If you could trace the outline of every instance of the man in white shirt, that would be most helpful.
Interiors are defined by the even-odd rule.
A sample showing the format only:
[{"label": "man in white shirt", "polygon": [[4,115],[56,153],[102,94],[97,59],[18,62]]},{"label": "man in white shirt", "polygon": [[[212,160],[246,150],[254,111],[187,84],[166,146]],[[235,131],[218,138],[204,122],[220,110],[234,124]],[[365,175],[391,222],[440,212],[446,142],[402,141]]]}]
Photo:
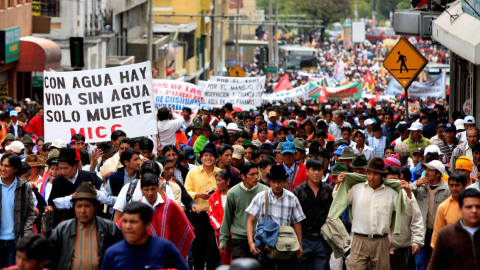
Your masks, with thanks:
[{"label": "man in white shirt", "polygon": [[[158,124],[157,122],[159,140],[161,146],[168,145],[175,145],[176,141],[175,133],[181,128],[184,123],[184,119],[179,115],[173,112],[172,108],[160,107],[157,112]],[[170,116],[172,116],[174,120],[170,120]]]},{"label": "man in white shirt", "polygon": [[341,129],[344,127],[348,127],[352,128],[350,124],[351,123],[345,122],[345,116],[343,112],[339,110],[333,113],[333,120],[332,118],[333,123],[329,126],[328,131],[328,133],[332,134],[336,140],[342,139],[341,133]]},{"label": "man in white shirt", "polygon": [[[358,182],[349,189],[347,195],[347,205],[352,205],[352,232],[354,233],[351,248],[350,258],[348,262],[348,267],[350,270],[363,269],[368,269],[369,264],[371,270],[380,269],[390,269],[389,261],[390,243],[388,236],[391,225],[393,212],[400,209],[397,201],[398,193],[388,185],[384,184],[383,179],[386,177],[387,173],[383,159],[374,157],[366,168],[367,172],[367,182]],[[400,187],[404,200],[406,214],[411,214],[413,201],[411,191],[406,181],[401,181]],[[350,174],[340,173],[337,178],[338,185],[336,185],[333,196],[337,196],[340,184],[347,178],[351,185],[354,181],[350,178],[356,178],[363,177],[356,174]]]}]

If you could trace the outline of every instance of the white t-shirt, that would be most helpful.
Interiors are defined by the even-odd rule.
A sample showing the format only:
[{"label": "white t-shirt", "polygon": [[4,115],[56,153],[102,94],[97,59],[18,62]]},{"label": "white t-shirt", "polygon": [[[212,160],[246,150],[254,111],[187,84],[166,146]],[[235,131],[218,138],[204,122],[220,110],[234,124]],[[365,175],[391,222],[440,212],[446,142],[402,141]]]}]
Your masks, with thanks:
[{"label": "white t-shirt", "polygon": [[171,145],[175,145],[176,141],[175,133],[181,128],[184,122],[184,118],[179,115],[173,112],[173,116],[174,120],[165,120],[157,122],[158,134],[160,143],[162,146]]},{"label": "white t-shirt", "polygon": [[[127,203],[126,201],[126,197],[128,189],[128,188],[130,184],[129,182],[128,184],[124,185],[121,190],[117,197],[117,199],[113,209],[118,211],[123,212],[124,209]],[[142,183],[138,182],[137,183],[134,193],[133,193],[131,201],[139,201],[143,196],[143,194],[140,188],[141,184]],[[175,198],[172,190],[170,186],[166,185],[166,196],[173,201],[175,201]]]},{"label": "white t-shirt", "polygon": [[225,209],[226,202],[227,198],[227,195],[221,195],[222,205],[223,209]]}]

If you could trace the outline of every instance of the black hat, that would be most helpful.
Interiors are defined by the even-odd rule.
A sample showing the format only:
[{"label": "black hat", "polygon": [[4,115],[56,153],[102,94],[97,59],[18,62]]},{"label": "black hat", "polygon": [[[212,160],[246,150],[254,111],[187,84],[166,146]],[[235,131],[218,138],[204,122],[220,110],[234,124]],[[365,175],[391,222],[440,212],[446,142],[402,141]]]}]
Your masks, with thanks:
[{"label": "black hat", "polygon": [[303,110],[302,110],[298,113],[298,117],[306,117],[306,112]]},{"label": "black hat", "polygon": [[82,199],[87,199],[96,201],[97,199],[97,192],[94,186],[88,182],[82,182],[78,187],[76,191],[75,195],[71,200],[72,202],[76,202],[74,201]]},{"label": "black hat", "polygon": [[385,174],[388,172],[385,168],[385,163],[383,159],[378,157],[373,157],[369,163],[365,168],[365,169],[376,172],[383,174]]},{"label": "black hat", "polygon": [[204,147],[204,148],[201,152],[200,150],[200,154],[202,157],[205,152],[209,152],[213,154],[217,159],[218,156],[216,146],[216,145],[210,142],[208,142]]},{"label": "black hat", "polygon": [[273,131],[273,135],[275,138],[278,132],[282,131],[286,132],[286,128],[284,126],[280,126],[274,129],[276,130]]},{"label": "black hat", "polygon": [[119,148],[115,148],[111,142],[103,142],[99,144],[99,149],[102,150],[103,154],[105,156],[113,153],[117,151],[118,149]]},{"label": "black hat", "polygon": [[60,153],[58,159],[59,162],[63,161],[68,162],[77,162],[76,157],[76,150],[73,148],[63,147],[65,148],[61,148]]},{"label": "black hat", "polygon": [[273,156],[273,152],[274,150],[271,144],[267,143],[263,144],[262,144],[259,150],[259,155],[262,154],[268,154],[272,156]]},{"label": "black hat", "polygon": [[306,156],[312,157],[318,155],[320,151],[321,146],[319,142],[317,141],[313,141],[310,145],[308,155]]},{"label": "black hat", "polygon": [[281,165],[272,165],[271,169],[269,174],[267,174],[268,179],[273,180],[286,180],[288,177],[288,175],[283,164],[279,164]]}]

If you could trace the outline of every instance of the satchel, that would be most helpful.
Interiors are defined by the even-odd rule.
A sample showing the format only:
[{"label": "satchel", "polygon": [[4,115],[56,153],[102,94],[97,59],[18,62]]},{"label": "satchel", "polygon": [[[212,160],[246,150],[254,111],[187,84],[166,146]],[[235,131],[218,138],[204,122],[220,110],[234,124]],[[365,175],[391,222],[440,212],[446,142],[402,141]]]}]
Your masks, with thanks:
[{"label": "satchel", "polygon": [[[298,239],[293,227],[289,226],[279,226],[279,232],[275,247],[271,247],[264,243],[264,251],[270,259],[290,259],[300,247]],[[269,208],[269,202],[268,189],[265,192],[265,218],[268,218]]]}]

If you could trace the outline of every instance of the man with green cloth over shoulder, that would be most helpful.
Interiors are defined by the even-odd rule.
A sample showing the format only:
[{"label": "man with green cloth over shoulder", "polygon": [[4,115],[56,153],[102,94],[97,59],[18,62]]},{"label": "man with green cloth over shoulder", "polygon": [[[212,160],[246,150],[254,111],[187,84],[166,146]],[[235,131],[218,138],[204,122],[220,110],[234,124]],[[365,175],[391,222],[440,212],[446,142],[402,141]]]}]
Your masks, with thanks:
[{"label": "man with green cloth over shoulder", "polygon": [[[340,173],[337,179],[338,183],[333,192],[334,199],[328,217],[332,219],[338,218],[348,205],[352,206],[351,216],[353,237],[348,265],[348,270],[367,269],[369,264],[371,269],[389,269],[389,262],[390,242],[387,234],[394,232],[396,234],[400,234],[401,214],[405,209],[407,214],[412,215],[414,198],[407,182],[398,180],[386,179],[387,171],[385,167],[384,160],[374,156],[366,168],[367,175],[348,173]],[[396,214],[392,220],[394,210]]]}]

